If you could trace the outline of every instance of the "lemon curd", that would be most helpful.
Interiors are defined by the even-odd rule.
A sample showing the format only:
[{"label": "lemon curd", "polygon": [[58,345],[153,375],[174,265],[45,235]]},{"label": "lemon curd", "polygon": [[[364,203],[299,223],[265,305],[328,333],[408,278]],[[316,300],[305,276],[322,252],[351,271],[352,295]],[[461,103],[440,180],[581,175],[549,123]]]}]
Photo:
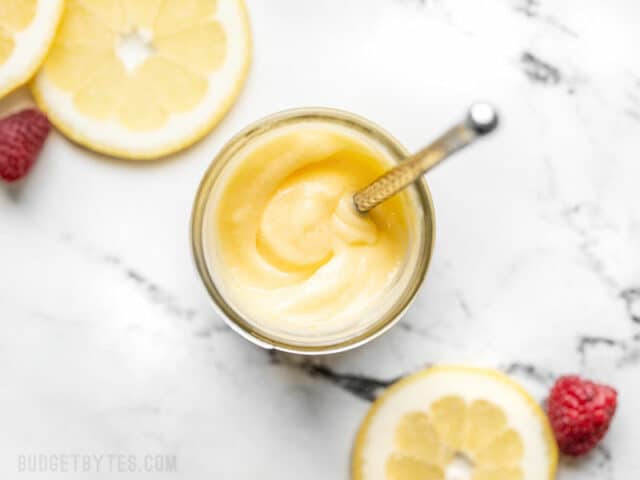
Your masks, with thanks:
[{"label": "lemon curd", "polygon": [[409,265],[417,263],[418,201],[414,192],[408,190],[395,196],[363,216],[356,211],[352,199],[353,193],[375,179],[394,164],[394,160],[366,136],[339,125],[325,122],[299,122],[263,134],[236,153],[220,175],[210,193],[204,227],[205,255],[214,280],[226,298],[252,325],[278,338],[294,338],[297,343],[320,343],[355,334],[369,326],[394,304],[407,287],[411,274]]}]

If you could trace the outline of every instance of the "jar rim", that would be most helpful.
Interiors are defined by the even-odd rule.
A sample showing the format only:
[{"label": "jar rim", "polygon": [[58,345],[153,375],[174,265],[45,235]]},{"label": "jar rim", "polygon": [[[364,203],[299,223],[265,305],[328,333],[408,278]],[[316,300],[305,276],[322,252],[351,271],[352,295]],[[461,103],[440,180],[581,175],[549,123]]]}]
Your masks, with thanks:
[{"label": "jar rim", "polygon": [[401,143],[381,127],[362,117],[346,111],[323,107],[305,107],[286,110],[272,114],[252,123],[233,136],[222,148],[214,158],[204,174],[194,200],[191,218],[191,247],[196,269],[216,310],[233,330],[260,347],[298,354],[315,355],[337,353],[355,348],[376,338],[391,328],[402,317],[413,301],[425,277],[432,255],[435,232],[434,208],[430,192],[424,176],[410,188],[414,188],[424,215],[423,233],[419,246],[418,263],[403,294],[395,301],[393,307],[383,314],[379,320],[370,324],[366,329],[355,336],[332,343],[315,345],[293,343],[274,338],[254,325],[229,303],[211,275],[206,257],[203,232],[208,201],[215,182],[224,168],[245,145],[259,136],[273,129],[302,121],[321,121],[341,124],[359,131],[384,146],[392,155],[394,161],[400,161],[410,154]]}]

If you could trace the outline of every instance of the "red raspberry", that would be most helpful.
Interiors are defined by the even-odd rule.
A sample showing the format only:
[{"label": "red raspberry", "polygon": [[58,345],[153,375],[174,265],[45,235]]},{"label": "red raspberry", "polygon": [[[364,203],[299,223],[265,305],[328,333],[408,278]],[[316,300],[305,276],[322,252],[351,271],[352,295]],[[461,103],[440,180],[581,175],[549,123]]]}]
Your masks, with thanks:
[{"label": "red raspberry", "polygon": [[561,452],[573,456],[580,456],[593,449],[606,433],[617,407],[617,391],[611,387],[594,383],[576,376],[565,376],[558,379],[551,391],[547,404],[548,416]]},{"label": "red raspberry", "polygon": [[34,164],[46,138],[50,130],[50,124],[46,116],[37,109],[25,109],[0,120],[0,178],[10,182],[17,180],[25,176]]}]

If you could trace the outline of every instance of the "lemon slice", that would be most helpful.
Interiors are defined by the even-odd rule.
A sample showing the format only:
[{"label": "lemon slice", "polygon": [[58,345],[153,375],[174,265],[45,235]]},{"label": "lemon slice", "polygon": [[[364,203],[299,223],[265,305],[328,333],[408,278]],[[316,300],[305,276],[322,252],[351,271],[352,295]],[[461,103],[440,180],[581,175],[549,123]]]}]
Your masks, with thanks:
[{"label": "lemon slice", "polygon": [[6,94],[29,80],[41,63],[53,40],[64,6],[63,0],[0,0],[0,98]]},{"label": "lemon slice", "polygon": [[213,128],[235,100],[246,77],[250,56],[250,35],[247,15],[243,0],[68,0],[65,12],[51,51],[31,86],[37,101],[57,127],[73,140],[93,150],[132,159],[156,158],[189,146]]},{"label": "lemon slice", "polygon": [[434,367],[407,377],[390,387],[373,405],[360,428],[353,454],[352,473],[353,480],[538,480],[555,478],[558,454],[556,444],[546,416],[538,405],[521,387],[499,372],[463,367]]}]

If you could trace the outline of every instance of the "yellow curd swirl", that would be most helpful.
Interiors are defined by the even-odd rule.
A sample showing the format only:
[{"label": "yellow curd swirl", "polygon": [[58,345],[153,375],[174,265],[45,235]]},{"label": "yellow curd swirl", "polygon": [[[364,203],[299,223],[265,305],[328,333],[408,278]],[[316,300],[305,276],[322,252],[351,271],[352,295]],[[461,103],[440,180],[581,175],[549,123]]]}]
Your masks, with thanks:
[{"label": "yellow curd swirl", "polygon": [[213,194],[212,237],[211,247],[215,273],[232,303],[255,325],[287,334],[314,336],[339,332],[370,322],[379,304],[383,302],[404,265],[409,249],[411,200],[407,193],[401,193],[362,216],[353,207],[352,194],[389,169],[393,162],[360,138],[331,128],[309,127],[285,129],[258,142],[240,155],[219,180],[220,186]]}]

